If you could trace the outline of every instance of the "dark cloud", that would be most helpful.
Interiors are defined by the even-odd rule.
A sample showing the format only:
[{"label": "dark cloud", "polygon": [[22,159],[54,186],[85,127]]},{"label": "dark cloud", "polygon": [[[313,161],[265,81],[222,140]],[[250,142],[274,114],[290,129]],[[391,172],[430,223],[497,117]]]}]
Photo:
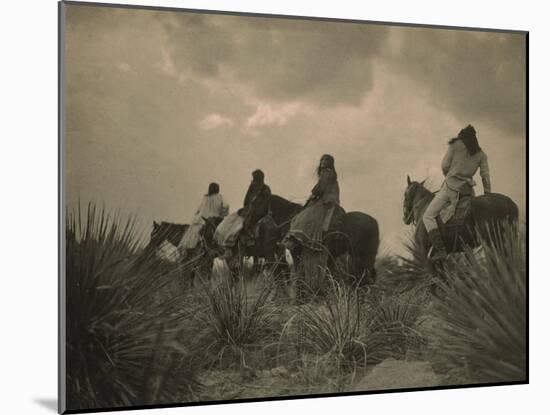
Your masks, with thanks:
[{"label": "dark cloud", "polygon": [[402,44],[393,61],[403,74],[423,85],[430,94],[434,105],[454,113],[456,117],[465,122],[487,121],[510,135],[522,138],[525,132],[526,79],[525,68],[525,36],[521,34],[470,32],[466,31],[411,28],[392,29],[398,31],[402,39]]},{"label": "dark cloud", "polygon": [[235,81],[252,88],[252,92],[260,98],[279,101],[308,100],[317,104],[359,104],[363,94],[371,89],[373,84],[372,60],[380,51],[387,37],[388,29],[382,26],[320,22],[232,16],[202,16],[181,14],[170,16],[170,21],[166,24],[171,55],[177,68],[184,72],[190,71],[199,76],[216,77],[223,70],[229,82]]},{"label": "dark cloud", "polygon": [[164,15],[164,26],[166,30],[167,40],[170,56],[179,71],[185,73],[192,72],[195,76],[206,77],[215,77],[219,75],[220,65],[224,64],[233,53],[234,45],[231,38],[231,33],[223,28],[214,25],[212,16],[199,14],[172,13]]}]

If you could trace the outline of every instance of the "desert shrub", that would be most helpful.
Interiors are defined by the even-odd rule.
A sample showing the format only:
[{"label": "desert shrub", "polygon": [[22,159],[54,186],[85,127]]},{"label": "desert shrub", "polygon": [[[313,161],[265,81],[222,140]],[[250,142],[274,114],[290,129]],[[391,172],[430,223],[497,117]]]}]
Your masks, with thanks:
[{"label": "desert shrub", "polygon": [[364,368],[368,365],[377,363],[387,357],[403,357],[409,347],[418,346],[421,340],[416,328],[421,311],[418,300],[412,301],[410,296],[402,296],[395,299],[387,298],[376,304],[364,302],[358,290],[339,283],[329,276],[329,289],[321,302],[304,304],[299,308],[286,324],[284,330],[287,338],[294,339],[300,354],[307,355],[330,356],[338,370],[347,371]]},{"label": "desert shrub", "polygon": [[526,339],[527,321],[526,296],[526,255],[524,238],[514,225],[509,225],[496,232],[491,239],[482,243],[482,255],[477,255],[471,250],[467,250],[460,261],[448,261],[443,270],[444,281],[438,284],[444,295],[436,302],[435,315],[443,322],[436,326],[434,334],[438,339],[434,352],[434,359],[439,366],[446,368],[448,375],[465,382],[498,382],[521,381],[526,379]]},{"label": "desert shrub", "polygon": [[414,289],[398,295],[392,295],[379,299],[373,306],[368,308],[365,316],[369,359],[369,364],[377,363],[387,358],[403,358],[410,353],[420,353],[425,346],[426,340],[419,330],[424,318],[427,305],[430,300],[429,294],[424,289]]},{"label": "desert shrub", "polygon": [[413,234],[409,234],[404,239],[403,246],[405,251],[404,254],[395,254],[388,251],[384,252],[376,258],[376,267],[378,278],[375,287],[375,293],[379,295],[383,298],[387,297],[396,296],[412,291],[419,293],[424,290],[428,290],[432,288],[437,276],[437,271],[433,263],[426,257],[427,252],[424,246],[416,241]]},{"label": "desert shrub", "polygon": [[363,365],[367,362],[366,347],[362,339],[361,322],[361,303],[356,291],[338,282],[329,276],[329,288],[324,296],[320,298],[320,303],[307,303],[300,307],[293,318],[297,318],[297,327],[299,331],[299,343],[305,352],[320,355],[325,355],[329,354],[335,358],[339,366],[350,366]]},{"label": "desert shrub", "polygon": [[192,399],[197,388],[195,355],[183,331],[191,320],[190,314],[181,309],[181,295],[174,295],[160,302],[152,299],[170,280],[162,271],[158,263],[138,254],[141,250],[134,220],[123,221],[119,216],[112,216],[90,204],[84,214],[79,210],[67,214],[66,229],[66,322],[66,376],[67,405],[69,409],[88,409],[183,401]]},{"label": "desert shrub", "polygon": [[205,327],[204,340],[205,356],[216,356],[215,362],[221,365],[232,364],[236,362],[242,367],[247,367],[246,357],[249,352],[269,346],[277,339],[279,310],[268,302],[275,286],[267,280],[252,282],[247,281],[242,274],[233,275],[227,269],[223,276],[216,281],[208,281],[202,280],[201,284],[206,300],[206,306],[204,312],[199,317]]},{"label": "desert shrub", "polygon": [[404,295],[394,298],[385,298],[371,302],[368,293],[366,300],[359,289],[343,284],[327,273],[328,277],[326,294],[317,301],[299,305],[283,327],[280,344],[287,346],[291,343],[295,348],[295,358],[298,364],[284,363],[292,366],[297,375],[294,379],[297,383],[294,387],[304,393],[320,393],[348,390],[358,375],[364,373],[367,368],[387,358],[404,358],[411,349],[417,349],[423,346],[424,340],[417,330],[422,315],[422,303],[427,299],[418,293]]}]

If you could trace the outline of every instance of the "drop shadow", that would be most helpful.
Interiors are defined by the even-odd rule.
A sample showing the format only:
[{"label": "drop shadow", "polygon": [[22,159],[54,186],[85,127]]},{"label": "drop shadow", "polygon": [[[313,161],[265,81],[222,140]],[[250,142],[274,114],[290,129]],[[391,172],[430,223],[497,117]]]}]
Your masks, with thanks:
[{"label": "drop shadow", "polygon": [[34,402],[43,407],[53,412],[57,413],[58,408],[57,405],[57,399],[53,398],[36,398],[35,397]]}]

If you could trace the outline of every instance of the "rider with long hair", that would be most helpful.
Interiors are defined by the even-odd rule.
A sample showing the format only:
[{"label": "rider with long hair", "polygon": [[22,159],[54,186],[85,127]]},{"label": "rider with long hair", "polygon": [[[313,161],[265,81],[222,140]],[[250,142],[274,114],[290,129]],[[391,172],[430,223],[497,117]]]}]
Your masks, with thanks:
[{"label": "rider with long hair", "polygon": [[451,139],[441,165],[445,179],[441,188],[429,205],[424,213],[423,220],[432,245],[432,260],[438,260],[446,257],[446,250],[438,226],[436,218],[444,208],[456,202],[461,195],[473,195],[473,188],[475,184],[473,177],[479,168],[483,184],[484,194],[491,193],[491,186],[488,160],[487,156],[479,145],[474,126],[469,125],[460,131],[457,137]]},{"label": "rider with long hair", "polygon": [[323,234],[330,230],[340,218],[342,211],[339,207],[340,203],[340,193],[334,159],[331,155],[326,154],[321,157],[317,172],[318,179],[317,183],[313,188],[310,196],[303,210],[293,218],[287,240],[290,242],[292,238],[296,239],[302,244],[314,249],[319,247],[323,238]]}]

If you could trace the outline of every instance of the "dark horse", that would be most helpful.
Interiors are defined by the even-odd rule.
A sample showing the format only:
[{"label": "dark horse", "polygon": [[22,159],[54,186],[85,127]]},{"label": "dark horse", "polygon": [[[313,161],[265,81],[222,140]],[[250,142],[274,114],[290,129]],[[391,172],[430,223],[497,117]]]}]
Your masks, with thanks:
[{"label": "dark horse", "polygon": [[177,247],[179,244],[185,232],[189,226],[188,224],[177,224],[166,222],[156,223],[158,222],[154,221],[152,231],[150,235],[150,241],[146,249],[146,250],[151,251],[155,251],[160,248],[163,242],[166,241]]},{"label": "dark horse", "polygon": [[[463,226],[444,225],[440,227],[442,238],[445,244],[447,252],[462,252],[465,246],[475,247],[479,246],[478,233],[483,238],[489,237],[491,232],[495,230],[495,226],[505,223],[512,223],[518,219],[518,206],[507,196],[495,193],[472,197],[469,214],[465,217]],[[434,194],[424,187],[424,182],[411,181],[407,175],[407,187],[404,194],[403,215],[404,224],[415,224],[414,241],[425,249],[427,254],[431,245],[425,226],[422,219],[426,209],[434,197]]]},{"label": "dark horse", "polygon": [[[233,249],[233,259],[229,264],[231,269],[236,270],[243,261],[243,257],[252,257],[257,268],[259,269],[259,259],[262,258],[269,264],[277,263],[284,254],[278,245],[288,230],[290,225],[290,221],[302,208],[301,204],[296,204],[276,195],[271,195],[270,200],[270,214],[260,219],[255,227],[255,234],[253,239],[241,232]],[[224,247],[217,247],[221,254]]]},{"label": "dark horse", "polygon": [[[181,265],[181,268],[184,274],[184,280],[188,282],[191,286],[194,284],[195,277],[197,273],[206,274],[211,270],[214,256],[213,254],[213,237],[215,229],[221,221],[221,218],[203,218],[205,223],[200,232],[201,240],[199,244],[189,252]],[[166,222],[161,222],[160,224],[154,221],[149,243],[145,250],[150,255],[154,255],[161,246],[164,241],[166,241],[177,247],[180,243],[189,226],[188,224],[177,224]],[[186,267],[187,262],[193,267]]]},{"label": "dark horse", "polygon": [[[177,247],[180,243],[185,232],[186,232],[190,225],[186,224],[178,224],[167,222],[161,222],[160,224],[155,221],[153,223],[153,229],[150,235],[150,241],[148,247],[156,250],[161,246],[164,241],[166,241]],[[211,245],[215,229],[222,219],[220,218],[203,218],[205,222],[205,227],[204,225],[199,234],[204,237],[209,246]]]},{"label": "dark horse", "polygon": [[[344,217],[342,228],[339,232],[329,233],[325,238],[325,246],[328,252],[328,268],[334,270],[336,258],[348,253],[351,259],[352,273],[358,278],[367,283],[375,283],[376,273],[374,265],[379,243],[379,230],[377,221],[369,215],[361,212],[347,212]],[[257,249],[267,258],[274,258],[277,252],[281,255],[281,248],[279,244],[289,231],[292,218],[304,208],[300,205],[289,201],[279,196],[273,195],[271,201],[271,208],[273,221],[264,221],[260,227],[259,235],[256,241]],[[298,246],[292,253],[295,260],[299,261],[302,248]]]}]

